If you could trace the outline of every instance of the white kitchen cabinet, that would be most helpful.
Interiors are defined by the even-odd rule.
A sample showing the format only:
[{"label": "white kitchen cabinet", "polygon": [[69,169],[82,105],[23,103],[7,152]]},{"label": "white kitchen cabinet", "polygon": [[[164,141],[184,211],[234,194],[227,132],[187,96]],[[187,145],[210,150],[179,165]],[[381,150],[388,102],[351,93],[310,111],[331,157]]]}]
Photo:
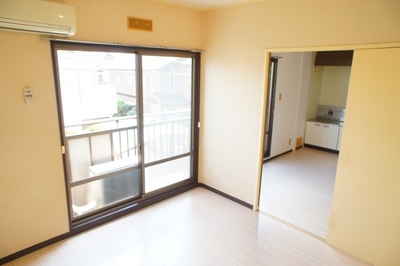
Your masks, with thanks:
[{"label": "white kitchen cabinet", "polygon": [[322,124],[320,146],[326,148],[336,150],[337,146],[338,137],[339,131],[339,127],[338,125],[326,124]]},{"label": "white kitchen cabinet", "polygon": [[313,122],[307,122],[306,128],[305,143],[308,144],[318,146],[320,145],[321,132],[322,128],[322,124]]},{"label": "white kitchen cabinet", "polygon": [[338,138],[339,132],[339,125],[324,123],[308,121],[307,124],[306,129],[305,144],[308,144],[325,148],[335,150],[337,149]]}]

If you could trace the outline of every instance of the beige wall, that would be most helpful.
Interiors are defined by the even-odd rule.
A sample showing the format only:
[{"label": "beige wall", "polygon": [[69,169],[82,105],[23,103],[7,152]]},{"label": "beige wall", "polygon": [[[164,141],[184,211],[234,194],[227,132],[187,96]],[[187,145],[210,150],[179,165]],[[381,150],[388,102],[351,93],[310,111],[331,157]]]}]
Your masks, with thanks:
[{"label": "beige wall", "polygon": [[323,75],[322,80],[320,100],[320,104],[323,105],[342,107],[346,107],[346,103],[348,91],[349,79],[350,79],[351,67],[345,66],[323,66]]},{"label": "beige wall", "polygon": [[[41,40],[38,35],[0,31],[0,74],[0,111],[1,115],[0,124],[0,185],[0,258],[69,231],[63,169],[60,142],[56,99],[49,41]],[[129,0],[102,1],[90,0],[81,1],[75,0],[64,0],[59,2],[75,5],[77,17],[77,34],[73,39],[81,40],[159,46],[164,46],[201,49],[203,44],[203,16],[201,12],[158,4],[151,1]],[[126,15],[153,19],[154,33],[126,30]],[[28,107],[24,104],[23,89],[29,85],[34,91],[35,106]]]},{"label": "beige wall", "polygon": [[[56,100],[52,72],[52,66],[49,43],[41,41],[38,36],[23,34],[0,32],[0,55],[2,62],[0,66],[1,77],[0,82],[0,141],[1,145],[0,154],[0,210],[2,218],[0,220],[0,258],[68,231],[68,219],[59,134],[57,120]],[[33,88],[34,106],[25,106],[23,94],[23,88],[28,86]]]},{"label": "beige wall", "polygon": [[318,105],[324,105],[340,107],[346,107],[348,88],[351,71],[351,67],[345,66],[324,66],[314,67],[312,64],[311,68],[312,68],[310,76],[310,87],[307,106],[307,119],[313,119],[316,115]]},{"label": "beige wall", "polygon": [[[73,39],[106,42],[115,42],[139,45],[162,46],[181,48],[203,49],[203,14],[198,11],[160,4],[156,2],[145,0],[127,0],[105,1],[100,2],[92,0],[87,1],[75,0],[64,0],[65,3],[74,6],[76,10],[77,24],[77,32]],[[127,30],[127,16],[149,19],[153,20],[153,33],[139,31]]]},{"label": "beige wall", "polygon": [[[267,1],[210,12],[206,13],[206,39],[204,97],[204,107],[202,115],[203,126],[201,130],[202,142],[202,179],[204,183],[251,204],[255,204],[259,174],[260,151],[262,134],[264,83],[264,54],[266,48],[275,48],[340,46],[396,42],[400,42],[400,33],[397,26],[400,22],[397,12],[400,8],[400,2],[392,0],[380,1],[343,1],[339,4],[335,1],[303,1]],[[351,231],[340,231],[343,227],[333,233],[352,239]],[[372,199],[364,193],[358,201],[366,200],[374,203],[376,199]],[[335,193],[334,203],[341,195],[340,188]],[[364,242],[353,237],[352,241],[362,246]],[[359,190],[352,186],[352,190],[347,192],[356,195]],[[366,151],[354,151],[353,157]],[[377,258],[385,254],[375,250]],[[342,189],[346,188],[346,182],[344,178]],[[376,227],[385,226],[377,221]],[[344,251],[353,252],[344,247]],[[339,241],[346,241],[342,237]],[[369,147],[366,142],[364,147]],[[368,259],[357,253],[364,259]]]},{"label": "beige wall", "polygon": [[[307,103],[307,109],[306,118],[308,119],[312,119],[316,117],[316,113],[318,105],[320,104],[321,90],[323,74],[323,67],[314,67],[314,63],[313,63],[312,64],[310,74],[310,84]],[[312,62],[316,61],[315,60],[315,57],[316,53],[313,53],[313,55]]]},{"label": "beige wall", "polygon": [[391,42],[400,41],[400,33],[397,28],[400,18],[395,11],[400,7],[400,2],[387,0],[384,4],[371,1],[367,4],[363,1],[346,1],[339,5],[334,1],[321,1],[317,4],[313,1],[289,1],[267,1],[207,12],[205,17],[206,27],[205,64],[202,119],[204,126],[201,132],[202,163],[201,168],[203,182],[251,204],[254,204],[257,183],[261,140],[264,88],[264,54],[266,48],[279,48],[317,46],[326,46]]}]

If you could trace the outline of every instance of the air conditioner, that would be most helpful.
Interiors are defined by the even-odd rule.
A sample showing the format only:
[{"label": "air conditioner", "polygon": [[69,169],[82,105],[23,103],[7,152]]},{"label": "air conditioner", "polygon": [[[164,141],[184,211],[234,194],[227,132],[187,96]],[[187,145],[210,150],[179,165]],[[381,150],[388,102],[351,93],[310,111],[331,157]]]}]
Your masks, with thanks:
[{"label": "air conditioner", "polygon": [[62,36],[74,36],[76,29],[75,11],[74,7],[47,1],[35,0],[0,0],[0,29],[49,35]]}]

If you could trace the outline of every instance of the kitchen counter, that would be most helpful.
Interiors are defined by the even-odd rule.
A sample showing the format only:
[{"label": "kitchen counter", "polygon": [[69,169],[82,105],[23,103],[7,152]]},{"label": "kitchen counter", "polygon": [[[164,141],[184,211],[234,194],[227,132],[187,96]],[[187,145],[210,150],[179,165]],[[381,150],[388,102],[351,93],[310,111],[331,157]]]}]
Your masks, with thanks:
[{"label": "kitchen counter", "polygon": [[328,124],[343,126],[343,121],[332,120],[328,119],[316,118],[312,119],[306,121],[311,122],[312,122]]}]

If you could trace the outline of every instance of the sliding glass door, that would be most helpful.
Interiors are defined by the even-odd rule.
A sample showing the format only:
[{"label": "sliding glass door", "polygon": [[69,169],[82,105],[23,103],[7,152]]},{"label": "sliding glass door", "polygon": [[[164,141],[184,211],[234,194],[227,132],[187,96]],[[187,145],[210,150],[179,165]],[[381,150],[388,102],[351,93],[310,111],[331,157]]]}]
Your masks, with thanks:
[{"label": "sliding glass door", "polygon": [[72,223],[140,200],[147,194],[151,196],[184,184],[197,181],[197,128],[198,116],[195,103],[198,66],[198,55],[190,52],[164,51],[126,47],[95,45],[82,45],[58,42],[52,42],[62,136],[67,185]]},{"label": "sliding glass door", "polygon": [[153,191],[189,178],[190,177],[192,142],[192,86],[193,82],[192,75],[192,71],[193,67],[191,58],[164,56],[158,56],[144,55],[142,58],[143,95],[144,133],[143,132],[144,142],[145,184],[144,183],[145,193]]}]

